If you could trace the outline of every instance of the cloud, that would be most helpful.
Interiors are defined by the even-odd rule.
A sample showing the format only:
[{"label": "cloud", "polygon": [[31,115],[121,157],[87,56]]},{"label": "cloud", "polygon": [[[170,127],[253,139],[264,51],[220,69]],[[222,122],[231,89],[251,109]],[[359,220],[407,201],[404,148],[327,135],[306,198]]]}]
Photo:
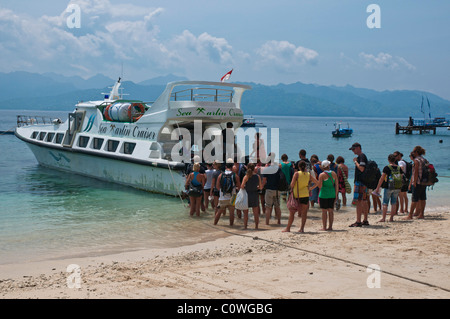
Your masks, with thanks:
[{"label": "cloud", "polygon": [[393,56],[387,53],[381,52],[375,55],[362,52],[358,55],[363,64],[365,68],[372,69],[385,69],[396,70],[405,69],[409,71],[413,71],[416,70],[416,67],[408,62],[403,57]]},{"label": "cloud", "polygon": [[92,1],[80,0],[69,2],[80,6],[81,18],[81,28],[69,28],[67,20],[73,13],[64,11],[55,16],[44,15],[38,18],[23,14],[17,14],[8,9],[0,8],[0,55],[4,58],[0,59],[0,70],[5,71],[26,70],[32,72],[46,72],[51,71],[68,75],[79,75],[88,77],[100,73],[108,74],[120,69],[121,62],[125,61],[130,72],[141,71],[145,68],[151,69],[155,73],[175,64],[178,60],[175,54],[171,52],[159,38],[159,28],[156,24],[157,19],[165,10],[161,8],[148,8],[127,4],[113,5],[107,0],[98,0]]},{"label": "cloud", "polygon": [[172,73],[186,76],[190,78],[206,78],[222,75],[231,68],[237,70],[270,65],[285,72],[290,72],[303,65],[315,65],[318,60],[318,53],[311,49],[295,45],[287,41],[268,41],[255,51],[250,53],[235,49],[227,39],[207,32],[196,34],[187,29],[162,39],[158,18],[167,12],[164,8],[139,6],[131,4],[113,4],[108,0],[78,0],[68,3],[79,5],[81,14],[81,28],[69,28],[67,20],[74,13],[65,9],[59,14],[54,16],[44,15],[38,18],[0,8],[0,55],[4,58],[0,59],[0,70],[7,71],[26,70],[32,72],[54,72],[66,75],[78,75],[84,77],[91,77],[99,72],[112,77],[118,75],[123,62],[126,75],[132,75],[131,80],[143,80],[154,76]]},{"label": "cloud", "polygon": [[182,53],[191,52],[190,57],[194,54],[202,59],[206,59],[215,63],[222,64],[226,64],[233,63],[233,58],[232,47],[225,38],[221,38],[215,37],[205,32],[201,34],[197,37],[188,30],[184,30],[180,35],[176,36],[172,42],[171,47],[178,52],[178,56],[182,56]]},{"label": "cloud", "polygon": [[258,58],[257,64],[262,65],[274,65],[286,71],[291,70],[292,67],[301,66],[307,64],[315,65],[318,61],[318,52],[311,49],[300,46],[296,46],[288,41],[277,41],[273,40],[265,43],[256,51]]},{"label": "cloud", "polygon": [[44,15],[38,18],[23,14],[16,14],[10,10],[0,8],[0,53],[4,59],[0,60],[0,70],[5,71],[13,71],[26,68],[29,72],[47,72],[51,71],[68,75],[92,76],[98,73],[110,74],[120,69],[120,65],[123,61],[129,74],[144,73],[144,69],[149,71],[146,77],[170,73],[187,74],[188,70],[212,70],[233,67],[235,62],[234,54],[240,60],[249,58],[247,54],[239,51],[234,53],[231,45],[225,38],[217,37],[206,32],[196,35],[188,30],[161,40],[158,17],[165,13],[165,9],[158,7],[146,7],[129,4],[113,4],[108,0],[78,0],[68,3],[79,5],[81,14],[81,28],[69,28],[66,21],[74,12],[64,10],[58,15],[52,16]]}]

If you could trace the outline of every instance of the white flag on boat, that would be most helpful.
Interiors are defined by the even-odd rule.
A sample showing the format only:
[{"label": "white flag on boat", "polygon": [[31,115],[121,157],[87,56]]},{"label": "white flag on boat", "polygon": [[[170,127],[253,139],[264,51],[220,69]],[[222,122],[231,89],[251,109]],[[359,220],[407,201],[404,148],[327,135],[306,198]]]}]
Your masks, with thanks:
[{"label": "white flag on boat", "polygon": [[230,77],[233,70],[233,69],[231,70],[224,75],[221,79],[221,82],[223,82],[227,81]]}]

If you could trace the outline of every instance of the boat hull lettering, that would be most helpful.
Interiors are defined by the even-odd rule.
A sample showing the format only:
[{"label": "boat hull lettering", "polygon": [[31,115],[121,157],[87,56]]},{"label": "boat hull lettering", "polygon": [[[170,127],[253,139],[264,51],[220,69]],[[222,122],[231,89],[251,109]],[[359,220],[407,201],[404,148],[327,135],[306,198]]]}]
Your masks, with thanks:
[{"label": "boat hull lettering", "polygon": [[185,117],[208,118],[227,118],[234,117],[243,118],[243,113],[239,109],[231,108],[227,110],[226,108],[214,108],[198,107],[196,108],[178,108],[175,114],[176,117]]},{"label": "boat hull lettering", "polygon": [[147,128],[141,128],[136,125],[130,126],[126,125],[122,125],[115,123],[109,124],[102,124],[99,126],[98,133],[108,135],[119,137],[132,137],[141,139],[152,140],[156,140],[156,132]]}]

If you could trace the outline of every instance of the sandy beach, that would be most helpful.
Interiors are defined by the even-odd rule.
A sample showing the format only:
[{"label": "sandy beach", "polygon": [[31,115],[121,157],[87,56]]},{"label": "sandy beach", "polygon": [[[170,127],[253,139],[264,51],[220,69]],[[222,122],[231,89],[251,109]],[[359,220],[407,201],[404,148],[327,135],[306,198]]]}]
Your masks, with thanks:
[{"label": "sandy beach", "polygon": [[[28,263],[0,265],[0,297],[4,299],[21,298],[81,298],[98,299],[121,298],[184,299],[220,299],[224,298],[247,299],[262,299],[271,298],[292,299],[307,298],[418,299],[430,298],[445,299],[450,297],[450,236],[448,230],[450,226],[450,209],[428,209],[424,220],[404,221],[402,215],[395,217],[395,222],[378,223],[381,214],[370,214],[368,227],[356,228],[347,227],[355,220],[355,207],[345,207],[335,214],[334,231],[321,231],[321,211],[317,208],[310,209],[304,233],[297,233],[300,220],[296,217],[291,233],[281,233],[287,221],[287,213],[284,208],[281,226],[275,224],[275,219],[270,226],[262,224],[260,230],[253,230],[254,225],[250,219],[249,230],[242,230],[242,220],[237,219],[233,227],[228,226],[228,217],[221,218],[217,227],[228,233],[226,237],[212,241],[177,248],[136,251],[106,256],[75,258]],[[69,265],[77,265],[79,270],[79,288],[73,286],[76,280],[69,281],[77,272],[67,271]]]}]

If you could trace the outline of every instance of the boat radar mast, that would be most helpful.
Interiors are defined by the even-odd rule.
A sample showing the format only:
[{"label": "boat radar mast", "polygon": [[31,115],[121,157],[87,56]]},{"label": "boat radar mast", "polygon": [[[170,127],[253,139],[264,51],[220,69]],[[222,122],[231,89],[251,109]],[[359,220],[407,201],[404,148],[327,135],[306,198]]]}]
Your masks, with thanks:
[{"label": "boat radar mast", "polygon": [[110,94],[104,93],[101,94],[105,95],[105,100],[118,100],[122,99],[123,95],[122,93],[119,93],[119,90],[121,90],[120,85],[121,87],[121,77],[119,77],[117,82],[115,83],[113,87],[109,87],[111,88]]}]

